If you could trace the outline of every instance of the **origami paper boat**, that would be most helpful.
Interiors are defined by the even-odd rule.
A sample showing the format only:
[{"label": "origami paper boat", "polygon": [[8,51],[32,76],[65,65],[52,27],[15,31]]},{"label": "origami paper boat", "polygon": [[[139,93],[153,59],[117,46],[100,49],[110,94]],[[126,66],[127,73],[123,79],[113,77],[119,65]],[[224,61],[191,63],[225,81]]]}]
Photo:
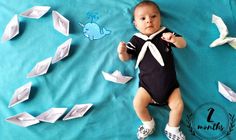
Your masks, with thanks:
[{"label": "origami paper boat", "polygon": [[61,33],[66,36],[70,35],[69,34],[69,20],[68,20],[59,13],[56,11],[52,11],[53,21],[54,28]]},{"label": "origami paper boat", "polygon": [[53,64],[59,61],[68,56],[70,48],[70,47],[72,40],[73,39],[68,39],[67,41],[62,44],[58,47],[54,56],[52,60],[52,64]]},{"label": "origami paper boat", "polygon": [[50,8],[49,6],[35,6],[31,8],[20,14],[22,16],[28,18],[39,19],[40,18],[47,13]]},{"label": "origami paper boat", "polygon": [[55,121],[57,121],[64,113],[67,109],[68,108],[52,108],[50,109],[36,117],[37,119],[44,122],[55,123]]},{"label": "origami paper boat", "polygon": [[64,120],[68,120],[81,117],[84,116],[85,113],[90,109],[93,104],[78,104],[76,105],[71,109],[69,113],[67,113],[67,115],[62,119]]},{"label": "origami paper boat", "polygon": [[3,42],[6,41],[10,40],[15,37],[15,36],[19,34],[19,24],[18,17],[19,16],[15,15],[14,16],[7,25],[2,36],[2,40]]},{"label": "origami paper boat", "polygon": [[22,127],[26,127],[39,123],[39,120],[38,120],[34,117],[28,113],[27,112],[23,112],[23,113],[18,114],[14,116],[12,116],[6,119],[6,121],[10,122],[11,123],[15,124]]},{"label": "origami paper boat", "polygon": [[42,75],[46,73],[47,73],[48,70],[52,60],[52,57],[48,58],[42,61],[38,62],[35,66],[31,71],[31,72],[28,73],[27,78],[30,78]]},{"label": "origami paper boat", "polygon": [[120,71],[117,70],[115,71],[111,74],[107,73],[103,71],[102,72],[103,75],[105,79],[106,80],[117,83],[124,84],[128,82],[128,81],[132,79],[132,77],[128,76],[123,76]]},{"label": "origami paper boat", "polygon": [[10,108],[11,107],[15,106],[15,105],[20,103],[26,100],[28,100],[29,97],[32,84],[31,82],[28,83],[19,88],[15,90],[14,94],[10,102],[8,107]]}]

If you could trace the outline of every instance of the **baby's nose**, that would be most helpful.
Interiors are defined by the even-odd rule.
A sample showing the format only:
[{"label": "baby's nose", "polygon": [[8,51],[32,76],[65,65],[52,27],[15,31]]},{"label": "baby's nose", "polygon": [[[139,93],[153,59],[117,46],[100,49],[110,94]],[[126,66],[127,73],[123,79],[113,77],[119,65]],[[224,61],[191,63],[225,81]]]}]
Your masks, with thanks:
[{"label": "baby's nose", "polygon": [[151,18],[146,18],[146,22],[149,23],[152,21]]}]

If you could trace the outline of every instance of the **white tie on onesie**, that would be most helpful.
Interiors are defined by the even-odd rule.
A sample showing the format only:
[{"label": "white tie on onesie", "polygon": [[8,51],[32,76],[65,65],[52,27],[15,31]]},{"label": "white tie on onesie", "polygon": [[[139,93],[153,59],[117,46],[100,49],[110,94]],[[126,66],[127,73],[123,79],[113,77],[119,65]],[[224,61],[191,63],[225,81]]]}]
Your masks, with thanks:
[{"label": "white tie on onesie", "polygon": [[140,63],[144,56],[147,50],[148,47],[150,51],[153,56],[158,62],[161,66],[164,66],[164,62],[162,57],[159,51],[154,44],[150,41],[148,40],[151,40],[158,34],[164,30],[165,30],[165,27],[161,27],[161,29],[157,32],[148,37],[149,36],[144,35],[140,33],[136,33],[135,35],[139,37],[140,38],[141,38],[146,41],[142,47],[142,48],[138,56],[135,68],[138,68],[139,63]]}]

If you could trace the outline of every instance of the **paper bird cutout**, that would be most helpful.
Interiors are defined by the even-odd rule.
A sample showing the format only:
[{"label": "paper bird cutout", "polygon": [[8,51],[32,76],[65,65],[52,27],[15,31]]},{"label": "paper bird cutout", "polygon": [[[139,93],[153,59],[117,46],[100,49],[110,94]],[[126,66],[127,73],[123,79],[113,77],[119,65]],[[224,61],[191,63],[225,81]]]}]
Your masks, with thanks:
[{"label": "paper bird cutout", "polygon": [[76,105],[71,109],[69,113],[67,113],[67,115],[62,119],[64,120],[68,120],[81,117],[90,109],[93,104],[78,104]]},{"label": "paper bird cutout", "polygon": [[27,78],[30,78],[42,75],[46,73],[47,73],[49,67],[51,63],[52,57],[48,58],[42,61],[37,63],[33,69],[32,68],[31,72],[28,73]]},{"label": "paper bird cutout", "polygon": [[22,16],[28,18],[38,19],[42,17],[43,15],[47,13],[50,8],[49,6],[35,6],[31,8],[20,14]]},{"label": "paper bird cutout", "polygon": [[232,102],[236,102],[236,93],[230,88],[225,85],[219,81],[218,82],[218,91],[227,99]]},{"label": "paper bird cutout", "polygon": [[55,55],[52,60],[52,64],[53,64],[61,60],[67,56],[68,56],[70,48],[70,47],[72,40],[73,39],[68,39],[68,40],[59,46],[56,51]]},{"label": "paper bird cutout", "polygon": [[28,113],[27,112],[23,112],[23,113],[18,114],[14,116],[12,116],[6,119],[6,121],[10,122],[11,123],[15,124],[22,127],[26,127],[39,123],[39,120],[38,120],[34,117]]},{"label": "paper bird cutout", "polygon": [[115,71],[111,74],[107,73],[103,71],[102,72],[103,75],[105,79],[106,80],[117,83],[124,84],[126,83],[131,79],[133,78],[129,76],[123,76],[120,71],[117,70]]},{"label": "paper bird cutout", "polygon": [[59,119],[64,113],[67,109],[68,108],[52,108],[47,111],[43,113],[36,117],[37,119],[44,122],[55,123],[55,121]]},{"label": "paper bird cutout", "polygon": [[18,17],[19,16],[15,15],[14,16],[7,25],[2,36],[2,41],[4,42],[10,40],[15,37],[15,36],[19,34],[19,24]]},{"label": "paper bird cutout", "polygon": [[11,107],[15,106],[15,105],[20,103],[28,99],[29,97],[32,84],[31,82],[28,83],[19,88],[15,90],[14,94],[10,102],[8,107],[10,108]]},{"label": "paper bird cutout", "polygon": [[210,44],[210,47],[215,47],[219,45],[222,45],[226,43],[230,43],[228,44],[231,45],[235,50],[236,48],[236,38],[234,37],[227,37],[228,34],[228,30],[225,24],[221,18],[215,15],[212,15],[212,23],[215,23],[220,33],[220,37],[214,41]]},{"label": "paper bird cutout", "polygon": [[61,33],[66,36],[70,35],[69,34],[69,20],[68,20],[59,13],[56,11],[52,11],[53,21],[54,28]]}]

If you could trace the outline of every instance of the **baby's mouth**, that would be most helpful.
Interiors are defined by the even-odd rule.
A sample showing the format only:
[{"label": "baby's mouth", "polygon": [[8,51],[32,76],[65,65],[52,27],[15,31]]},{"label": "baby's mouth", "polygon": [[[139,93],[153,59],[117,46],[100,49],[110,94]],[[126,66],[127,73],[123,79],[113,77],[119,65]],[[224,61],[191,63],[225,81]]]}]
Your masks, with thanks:
[{"label": "baby's mouth", "polygon": [[153,28],[153,26],[147,26],[146,29]]}]

